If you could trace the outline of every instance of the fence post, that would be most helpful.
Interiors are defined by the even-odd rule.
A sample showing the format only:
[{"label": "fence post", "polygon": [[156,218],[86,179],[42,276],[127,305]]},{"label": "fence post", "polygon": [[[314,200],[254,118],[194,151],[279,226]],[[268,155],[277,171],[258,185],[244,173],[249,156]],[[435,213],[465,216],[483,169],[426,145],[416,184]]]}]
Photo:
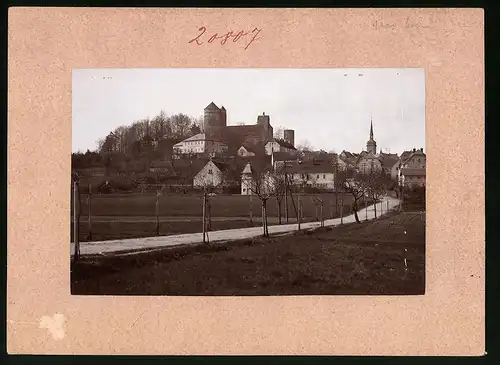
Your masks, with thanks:
[{"label": "fence post", "polygon": [[250,224],[253,225],[253,215],[252,198],[252,191],[250,191],[249,200],[249,212],[250,220]]},{"label": "fence post", "polygon": [[365,221],[366,221],[368,220],[367,215],[367,207],[366,198],[366,194],[364,194],[364,198],[365,212]]},{"label": "fence post", "polygon": [[389,200],[386,200],[387,205],[387,209],[386,212],[390,211],[389,210]]},{"label": "fence post", "polygon": [[80,253],[79,234],[79,229],[78,208],[79,210],[78,201],[78,182],[74,180],[73,189],[73,200],[74,232],[74,246],[75,244],[74,260],[75,262],[79,260]]},{"label": "fence post", "polygon": [[323,214],[323,204],[321,204],[320,209],[321,226],[322,227],[324,227]]},{"label": "fence post", "polygon": [[341,217],[341,224],[343,224],[343,214],[344,210],[343,207],[344,209],[343,201],[343,197],[341,197],[341,213],[340,211]]},{"label": "fence post", "polygon": [[89,241],[92,240],[92,212],[91,208],[92,196],[92,187],[90,183],[89,185],[88,204],[88,239]]},{"label": "fence post", "polygon": [[203,242],[205,245],[206,241],[206,232],[205,234],[206,226],[206,220],[205,222],[206,216],[206,190],[204,190],[203,197],[202,218],[203,230],[202,228],[203,236]]},{"label": "fence post", "polygon": [[298,197],[298,203],[297,210],[298,208],[297,214],[298,226],[298,230],[302,229],[301,228],[301,218],[302,214],[301,209],[301,197],[300,188],[299,186]]},{"label": "fence post", "polygon": [[[289,219],[288,202],[288,182],[286,172],[285,174],[285,210],[286,222],[289,223]],[[285,161],[285,165],[286,167],[286,163]]]},{"label": "fence post", "polygon": [[157,190],[156,195],[156,204],[155,208],[156,220],[156,234],[158,237],[160,233],[160,229],[159,212],[159,202],[160,192],[161,191]]}]

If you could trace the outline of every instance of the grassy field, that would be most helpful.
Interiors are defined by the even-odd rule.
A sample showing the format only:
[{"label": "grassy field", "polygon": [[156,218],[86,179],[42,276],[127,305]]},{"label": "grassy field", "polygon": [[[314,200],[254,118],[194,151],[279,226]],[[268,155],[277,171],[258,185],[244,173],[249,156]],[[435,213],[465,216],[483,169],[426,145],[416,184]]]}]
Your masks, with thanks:
[{"label": "grassy field", "polygon": [[[111,195],[94,196],[92,202],[92,241],[156,236],[156,224],[153,220],[149,222],[118,221],[130,217],[148,217],[153,218],[155,213],[155,199],[154,195],[128,194],[115,194]],[[160,198],[160,217],[167,217],[160,224],[160,235],[169,235],[202,232],[202,201],[200,196],[192,195],[167,195]],[[211,217],[234,217],[239,219],[212,222],[211,230],[218,230],[243,228],[261,225],[261,204],[257,197],[253,197],[252,204],[253,223],[249,218],[249,197],[238,195],[218,195],[211,198]],[[319,220],[320,216],[320,209],[316,207],[311,195],[302,195],[301,200],[303,207],[302,223]],[[317,195],[324,201],[323,215],[325,219],[340,217],[341,205],[339,196],[337,208],[334,194]],[[88,207],[86,199],[82,197],[82,215],[80,219],[79,237],[80,241],[89,241],[88,216]],[[275,199],[270,199],[268,203],[268,225],[278,224],[278,206]],[[350,215],[352,198],[345,194],[343,208],[344,216]],[[295,223],[297,219],[293,204],[289,198],[289,218],[288,223]],[[116,218],[117,222],[100,222],[98,217]],[[286,224],[285,210],[283,201],[282,210],[282,224]],[[73,225],[71,225],[71,240],[73,240]],[[178,218],[174,221],[168,221],[168,217]],[[185,223],[178,220],[182,217],[186,217]],[[294,201],[297,207],[297,196]],[[362,201],[358,209],[363,207]],[[193,217],[199,217],[196,221]]]},{"label": "grassy field", "polygon": [[264,238],[220,244],[202,245],[162,250],[158,252],[134,255],[99,258],[86,258],[72,268],[71,279],[71,294],[148,295],[261,295],[360,294],[364,295],[383,294],[399,295],[406,294],[425,294],[425,213],[391,213],[374,221],[322,229],[312,232],[300,232],[287,236]]},{"label": "grassy field", "polygon": [[[150,194],[113,194],[93,195],[91,203],[91,212],[93,216],[151,216],[155,214],[156,196]],[[161,195],[159,205],[160,215],[175,216],[202,216],[202,196],[194,194],[183,195],[177,194]],[[245,217],[249,215],[250,205],[250,196],[234,195],[218,195],[211,198],[212,216],[229,217]],[[304,216],[314,216],[317,208],[312,199],[314,195],[324,200],[324,216],[328,217],[340,209],[340,193],[338,200],[338,206],[336,210],[335,193],[329,194],[303,195],[301,199]],[[278,206],[275,198],[268,200],[268,216],[278,216]],[[252,211],[254,216],[260,215],[261,207],[259,199],[255,195],[252,199]],[[81,196],[81,216],[88,216],[88,205],[86,195]],[[352,198],[348,195],[344,195],[344,211],[349,211]],[[294,216],[295,212],[292,200],[288,198],[289,216]],[[283,199],[282,208],[282,215],[285,211],[285,202]],[[295,207],[297,205],[297,196],[294,196]]]}]

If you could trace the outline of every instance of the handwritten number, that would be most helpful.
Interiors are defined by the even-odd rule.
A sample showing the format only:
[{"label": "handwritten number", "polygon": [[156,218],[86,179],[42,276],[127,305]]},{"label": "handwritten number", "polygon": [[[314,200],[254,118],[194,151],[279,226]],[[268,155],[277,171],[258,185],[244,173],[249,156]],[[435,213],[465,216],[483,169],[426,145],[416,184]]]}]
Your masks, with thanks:
[{"label": "handwritten number", "polygon": [[[244,37],[248,35],[253,35],[252,39],[248,43],[245,47],[245,51],[255,40],[260,40],[260,37],[257,37],[262,30],[262,29],[255,28],[250,32],[246,32],[241,30],[237,33],[230,31],[225,34],[221,35],[215,33],[208,39],[207,43],[211,43],[210,44],[219,39],[221,40],[220,44],[223,45],[231,38],[233,38],[233,42],[235,43]],[[196,37],[190,40],[189,43],[195,42],[198,46],[203,44],[203,42],[199,41],[200,37],[208,30],[203,26],[198,29],[201,33]]]},{"label": "handwritten number", "polygon": [[204,43],[200,43],[198,40],[206,31],[206,27],[203,26],[198,29],[200,31],[202,31],[202,33],[200,33],[197,37],[192,39],[188,42],[191,43],[195,41],[196,41],[197,45],[200,45]]}]

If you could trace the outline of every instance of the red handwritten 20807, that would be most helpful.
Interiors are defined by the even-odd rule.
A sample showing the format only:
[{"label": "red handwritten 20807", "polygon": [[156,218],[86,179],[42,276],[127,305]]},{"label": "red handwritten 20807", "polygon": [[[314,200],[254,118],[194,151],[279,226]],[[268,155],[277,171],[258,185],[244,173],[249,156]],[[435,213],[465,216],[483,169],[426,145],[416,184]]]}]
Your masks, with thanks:
[{"label": "red handwritten 20807", "polygon": [[206,40],[206,43],[212,43],[216,41],[216,40],[220,40],[220,44],[223,45],[230,39],[235,43],[241,40],[246,40],[246,46],[244,47],[245,51],[252,43],[261,37],[257,38],[258,34],[263,30],[261,29],[255,28],[250,32],[246,32],[242,30],[237,32],[230,31],[224,34],[220,35],[217,33],[212,34],[208,39],[208,35],[205,35],[207,28],[203,26],[198,29],[199,33],[197,37],[190,40],[189,43],[195,42],[199,47],[205,43],[204,40]]}]

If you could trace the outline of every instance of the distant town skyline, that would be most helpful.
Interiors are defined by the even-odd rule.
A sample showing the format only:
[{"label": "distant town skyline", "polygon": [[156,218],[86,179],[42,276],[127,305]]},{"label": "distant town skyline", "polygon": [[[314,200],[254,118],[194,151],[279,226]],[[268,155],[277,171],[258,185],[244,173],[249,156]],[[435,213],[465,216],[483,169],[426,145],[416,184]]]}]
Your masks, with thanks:
[{"label": "distant town skyline", "polygon": [[344,150],[357,153],[366,148],[370,127],[372,121],[377,149],[399,154],[413,148],[425,148],[425,75],[423,69],[78,69],[73,71],[73,113],[72,152],[95,150],[97,140],[102,138],[121,125],[130,125],[137,120],[154,117],[163,110],[167,115],[182,113],[195,118],[202,117],[204,108],[211,102],[227,109],[228,125],[245,124],[256,124],[257,116],[263,113],[270,116],[270,121],[275,130],[280,127],[294,129],[296,145],[308,143],[313,149],[340,152]]}]

